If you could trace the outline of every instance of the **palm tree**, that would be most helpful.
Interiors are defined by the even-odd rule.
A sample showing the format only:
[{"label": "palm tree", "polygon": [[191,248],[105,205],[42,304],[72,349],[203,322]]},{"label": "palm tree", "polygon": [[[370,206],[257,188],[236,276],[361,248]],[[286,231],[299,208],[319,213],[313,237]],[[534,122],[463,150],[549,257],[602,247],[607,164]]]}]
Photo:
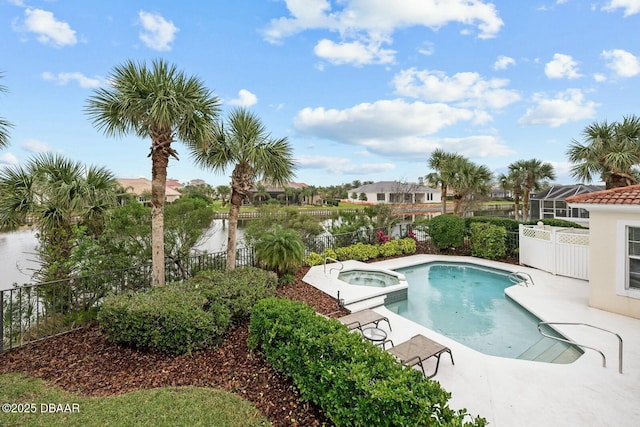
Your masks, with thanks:
[{"label": "palm tree", "polygon": [[[9,130],[12,126],[12,124],[0,116],[0,149],[6,148],[9,144]],[[5,85],[0,85],[0,93],[6,93],[7,89]],[[0,73],[0,78],[4,77]]]},{"label": "palm tree", "polygon": [[205,149],[194,152],[195,161],[200,165],[211,169],[217,172],[224,172],[229,166],[235,165],[231,176],[231,191],[227,249],[227,270],[235,269],[236,251],[236,237],[239,212],[243,201],[247,198],[256,181],[267,180],[273,184],[283,186],[293,178],[294,166],[291,147],[286,137],[277,139],[271,137],[258,117],[243,108],[239,108],[232,111],[225,122],[218,125],[215,138],[208,145]]},{"label": "palm tree", "polygon": [[441,213],[446,214],[447,190],[455,175],[455,164],[460,161],[464,157],[456,153],[448,153],[440,149],[435,149],[427,163],[429,168],[433,169],[435,172],[427,175],[426,178],[427,182],[432,186],[441,188],[441,202],[442,204]]},{"label": "palm tree", "polygon": [[638,171],[637,167],[640,163],[640,117],[634,116],[623,117],[622,123],[617,122],[609,123],[605,121],[600,123],[596,122],[586,127],[583,132],[585,144],[573,140],[567,152],[570,161],[574,164],[571,170],[572,176],[581,181],[591,182],[595,174],[599,175],[607,189],[631,185],[638,182]]},{"label": "palm tree", "polygon": [[548,185],[549,181],[555,179],[555,172],[553,166],[549,163],[543,162],[537,159],[532,159],[528,160],[521,160],[514,162],[509,165],[509,171],[519,178],[522,183],[523,209],[523,221],[528,221],[529,217],[529,199],[532,191],[537,191]]},{"label": "palm tree", "polygon": [[216,187],[216,191],[221,200],[221,207],[225,207],[227,203],[227,198],[231,192],[231,190],[229,186],[225,185],[220,185]]},{"label": "palm tree", "polygon": [[261,183],[259,183],[255,186],[256,190],[254,194],[254,200],[258,200],[260,205],[263,201],[268,200],[272,197],[270,195],[267,191],[265,185]]},{"label": "palm tree", "polygon": [[514,208],[514,218],[517,222],[519,220],[520,204],[520,199],[522,195],[523,189],[523,177],[521,171],[516,169],[517,170],[510,170],[508,174],[499,174],[498,181],[505,192],[509,191],[513,194]]},{"label": "palm tree", "polygon": [[285,274],[293,274],[302,265],[305,249],[302,239],[296,230],[277,227],[276,229],[264,233],[258,240],[255,245],[256,255],[261,266],[276,273],[280,277]]},{"label": "palm tree", "polygon": [[57,155],[44,154],[31,159],[24,167],[17,166],[0,170],[0,229],[5,230],[12,230],[24,224],[28,219],[33,221],[40,241],[40,257],[43,264],[38,276],[43,281],[67,278],[72,273],[72,267],[66,262],[70,257],[75,236],[73,227],[84,226],[90,235],[96,236],[102,233],[106,211],[117,205],[118,185],[111,172],[106,169],[93,166],[87,167],[80,163],[74,162]]},{"label": "palm tree", "polygon": [[485,195],[489,192],[493,174],[487,166],[483,165],[478,165],[470,161],[463,157],[461,157],[452,162],[449,166],[454,171],[448,184],[454,192],[454,214],[459,215],[464,215],[464,204],[472,201],[479,195]]},{"label": "palm tree", "polygon": [[189,77],[172,65],[162,60],[154,60],[150,69],[143,63],[137,64],[131,60],[115,68],[110,75],[110,87],[98,89],[88,100],[86,112],[96,127],[108,136],[118,137],[133,133],[140,138],[151,138],[152,186],[151,202],[152,210],[152,275],[153,285],[163,285],[165,281],[164,272],[164,210],[167,170],[170,156],[178,159],[177,153],[171,145],[177,139],[185,142],[190,149],[200,148],[212,138],[214,123],[218,115],[220,100],[211,93],[197,77]]}]

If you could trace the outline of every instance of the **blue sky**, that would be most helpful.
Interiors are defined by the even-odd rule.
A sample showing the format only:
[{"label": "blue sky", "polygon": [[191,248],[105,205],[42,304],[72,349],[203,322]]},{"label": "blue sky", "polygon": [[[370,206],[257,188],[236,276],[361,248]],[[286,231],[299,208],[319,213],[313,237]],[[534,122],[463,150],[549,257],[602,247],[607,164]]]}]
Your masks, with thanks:
[{"label": "blue sky", "polygon": [[[429,172],[426,162],[434,148],[460,153],[496,172],[505,172],[509,162],[534,158],[553,163],[560,183],[573,183],[566,156],[567,147],[593,121],[620,121],[625,115],[640,114],[638,100],[640,92],[640,0],[541,0],[537,1],[427,0],[300,0],[168,1],[0,0],[0,35],[3,44],[1,70],[8,93],[0,95],[0,116],[13,123],[9,147],[0,152],[0,166],[23,163],[37,152],[54,152],[83,163],[109,167],[120,178],[150,177],[149,141],[132,137],[110,139],[94,128],[83,111],[88,97],[105,82],[113,67],[130,60],[147,63],[162,57],[190,75],[197,75],[223,102],[222,116],[239,104],[258,114],[274,137],[288,137],[295,151],[297,181],[320,186],[363,180],[396,180],[412,182]],[[198,177],[213,185],[228,184],[230,172],[218,175],[195,166],[182,143],[175,143],[181,161],[170,160],[168,176],[185,182]]]}]

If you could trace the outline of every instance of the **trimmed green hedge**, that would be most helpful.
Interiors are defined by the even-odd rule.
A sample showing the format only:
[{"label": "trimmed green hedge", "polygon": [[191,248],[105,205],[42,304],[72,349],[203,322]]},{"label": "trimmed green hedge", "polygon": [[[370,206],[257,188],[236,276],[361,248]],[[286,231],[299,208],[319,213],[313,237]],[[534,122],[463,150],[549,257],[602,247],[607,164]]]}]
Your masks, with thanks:
[{"label": "trimmed green hedge", "polygon": [[229,326],[231,314],[228,308],[219,302],[211,302],[203,295],[186,285],[167,285],[162,287],[156,287],[145,293],[130,293],[107,297],[104,301],[98,314],[98,319],[103,331],[109,340],[136,348],[149,348],[172,354],[181,354],[212,345],[225,333]]},{"label": "trimmed green hedge", "polygon": [[431,219],[429,223],[429,234],[433,245],[439,249],[444,250],[455,248],[459,248],[463,246],[466,229],[465,220],[457,215],[449,214],[442,214]]},{"label": "trimmed green hedge", "polygon": [[478,417],[465,424],[466,410],[453,410],[448,407],[449,394],[436,381],[428,380],[417,370],[403,367],[388,353],[349,330],[337,321],[319,316],[309,306],[300,302],[274,298],[258,301],[251,318],[249,344],[252,349],[260,349],[273,368],[291,378],[298,389],[302,398],[317,404],[336,426],[428,426],[432,425],[471,426],[486,426],[486,419]]},{"label": "trimmed green hedge", "polygon": [[476,217],[471,217],[465,218],[465,224],[467,229],[470,230],[473,223],[486,223],[498,226],[504,227],[506,231],[511,231],[515,232],[519,231],[519,226],[520,222],[510,218],[497,217],[485,216],[478,216]]},{"label": "trimmed green hedge", "polygon": [[181,354],[217,344],[230,327],[232,322],[249,316],[253,307],[258,300],[274,295],[277,284],[277,274],[252,267],[242,267],[229,272],[216,271],[202,272],[197,276],[183,283],[176,283],[154,288],[145,293],[130,293],[111,296],[105,299],[98,314],[98,320],[102,329],[109,340],[136,348],[149,348],[172,354]]},{"label": "trimmed green hedge", "polygon": [[499,258],[503,258],[506,254],[506,231],[504,227],[485,223],[472,223],[470,232],[471,252],[472,256],[493,260]]},{"label": "trimmed green hedge", "polygon": [[412,238],[404,238],[386,242],[382,244],[369,244],[359,243],[345,247],[341,247],[334,249],[326,249],[320,254],[313,252],[306,256],[304,261],[306,265],[311,266],[319,265],[323,264],[326,257],[340,261],[353,260],[364,261],[381,257],[413,254],[417,251],[416,241]]}]

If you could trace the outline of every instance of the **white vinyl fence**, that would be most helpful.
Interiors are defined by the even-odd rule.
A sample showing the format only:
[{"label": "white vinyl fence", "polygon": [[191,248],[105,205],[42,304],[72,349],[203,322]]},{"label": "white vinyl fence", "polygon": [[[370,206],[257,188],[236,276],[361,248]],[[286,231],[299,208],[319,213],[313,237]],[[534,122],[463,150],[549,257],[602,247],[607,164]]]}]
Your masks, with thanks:
[{"label": "white vinyl fence", "polygon": [[519,256],[520,264],[544,270],[553,274],[588,280],[589,242],[589,230],[546,226],[540,225],[519,225]]}]

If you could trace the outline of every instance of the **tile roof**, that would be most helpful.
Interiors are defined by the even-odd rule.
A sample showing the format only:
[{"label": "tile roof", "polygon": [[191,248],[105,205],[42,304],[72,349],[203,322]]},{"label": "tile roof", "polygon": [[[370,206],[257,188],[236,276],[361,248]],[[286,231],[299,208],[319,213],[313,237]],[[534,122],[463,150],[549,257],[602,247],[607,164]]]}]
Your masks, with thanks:
[{"label": "tile roof", "polygon": [[573,196],[566,199],[567,203],[605,204],[608,205],[640,205],[640,184],[616,188]]}]

